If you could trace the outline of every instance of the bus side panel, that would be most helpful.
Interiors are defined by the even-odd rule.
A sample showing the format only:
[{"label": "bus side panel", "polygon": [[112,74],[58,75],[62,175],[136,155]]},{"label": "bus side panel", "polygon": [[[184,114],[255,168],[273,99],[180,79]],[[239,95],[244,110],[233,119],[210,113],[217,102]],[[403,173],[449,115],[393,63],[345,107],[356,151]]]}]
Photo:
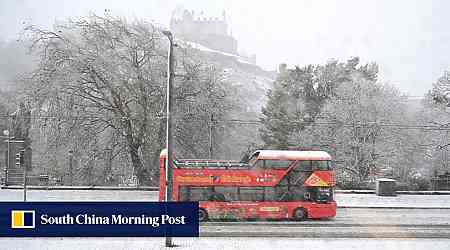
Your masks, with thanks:
[{"label": "bus side panel", "polygon": [[[334,202],[324,203],[303,203],[302,207],[303,206],[307,212],[308,218],[312,219],[327,218],[331,218],[336,216],[336,202],[332,201]],[[293,212],[295,208],[299,207],[298,206],[294,208],[293,207],[292,211]],[[292,212],[291,214],[292,217]]]},{"label": "bus side panel", "polygon": [[286,219],[291,218],[295,209],[299,208],[303,208],[307,211],[308,218],[314,219],[321,218],[330,218],[336,216],[336,202],[326,203],[294,202],[210,202],[204,201],[206,202],[200,202],[200,207],[206,210],[211,218],[220,219],[247,219],[251,218],[270,219]]},{"label": "bus side panel", "polygon": [[211,202],[205,201],[200,203],[199,207],[204,209],[207,211],[210,218],[218,219],[237,220],[245,219],[250,218],[259,218],[258,212],[258,208],[259,204],[255,202]]},{"label": "bus side panel", "polygon": [[270,219],[291,219],[296,208],[303,208],[307,211],[308,218],[314,219],[323,218],[331,218],[336,216],[336,202],[324,203],[296,202],[210,202],[206,201],[204,202],[200,202],[200,207],[206,210],[210,218],[221,219],[247,219],[251,218]]}]

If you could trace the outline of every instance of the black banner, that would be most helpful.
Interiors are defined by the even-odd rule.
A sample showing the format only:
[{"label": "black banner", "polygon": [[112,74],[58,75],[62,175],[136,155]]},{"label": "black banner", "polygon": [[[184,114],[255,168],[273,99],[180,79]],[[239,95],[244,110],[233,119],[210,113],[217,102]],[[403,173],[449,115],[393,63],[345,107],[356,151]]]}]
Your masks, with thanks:
[{"label": "black banner", "polygon": [[78,202],[0,202],[0,237],[145,237],[161,237],[165,236],[182,237],[199,237],[198,202]]}]

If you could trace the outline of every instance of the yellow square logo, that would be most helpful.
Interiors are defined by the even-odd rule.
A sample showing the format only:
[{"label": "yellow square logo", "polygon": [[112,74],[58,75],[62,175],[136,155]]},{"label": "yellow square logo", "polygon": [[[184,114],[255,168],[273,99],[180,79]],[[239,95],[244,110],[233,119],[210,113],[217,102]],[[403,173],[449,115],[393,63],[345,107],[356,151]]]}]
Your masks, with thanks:
[{"label": "yellow square logo", "polygon": [[11,213],[11,228],[16,229],[31,228],[35,228],[35,211],[33,210],[12,210]]}]

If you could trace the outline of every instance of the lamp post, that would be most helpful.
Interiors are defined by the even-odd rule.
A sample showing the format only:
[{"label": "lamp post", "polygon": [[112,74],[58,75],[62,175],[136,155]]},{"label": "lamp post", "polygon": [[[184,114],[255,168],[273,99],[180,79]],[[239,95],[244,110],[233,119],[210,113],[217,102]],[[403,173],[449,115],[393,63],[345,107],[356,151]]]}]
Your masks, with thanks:
[{"label": "lamp post", "polygon": [[[166,145],[167,153],[165,165],[166,171],[166,184],[165,201],[169,203],[172,199],[172,191],[173,187],[172,180],[172,162],[173,164],[172,151],[173,142],[172,133],[172,119],[171,115],[172,109],[172,86],[174,76],[173,67],[173,46],[174,48],[172,32],[168,31],[161,32],[167,37],[169,41],[168,60],[167,78],[166,99]],[[173,247],[172,237],[166,237],[165,243],[166,247]]]}]

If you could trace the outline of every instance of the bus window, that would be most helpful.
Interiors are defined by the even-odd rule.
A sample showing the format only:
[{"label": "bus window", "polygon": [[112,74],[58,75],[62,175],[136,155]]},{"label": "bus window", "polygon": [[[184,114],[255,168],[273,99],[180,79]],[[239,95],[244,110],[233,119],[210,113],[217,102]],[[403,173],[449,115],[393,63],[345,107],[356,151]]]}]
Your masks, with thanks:
[{"label": "bus window", "polygon": [[275,190],[275,187],[264,187],[264,201],[278,201],[277,196],[277,194]]},{"label": "bus window", "polygon": [[237,187],[201,187],[181,186],[179,193],[179,201],[216,201],[220,202],[237,200]]},{"label": "bus window", "polygon": [[287,185],[277,185],[275,188],[275,201],[290,201],[292,200],[292,196],[289,190],[289,186]]},{"label": "bus window", "polygon": [[331,170],[331,161],[312,161],[312,169],[315,170]]},{"label": "bus window", "polygon": [[291,191],[292,196],[292,200],[297,201],[301,201],[305,200],[305,188],[302,186],[292,186],[290,191]]},{"label": "bus window", "polygon": [[226,198],[224,194],[216,191],[214,188],[210,194],[209,193],[208,201],[225,202],[226,200]]},{"label": "bus window", "polygon": [[289,167],[292,162],[293,161],[285,160],[265,160],[265,168],[280,169],[285,169]]},{"label": "bus window", "polygon": [[265,166],[265,160],[259,160],[255,162],[253,166],[256,168],[264,168]]},{"label": "bus window", "polygon": [[242,201],[264,201],[264,187],[240,187],[239,190],[239,200]]},{"label": "bus window", "polygon": [[238,200],[238,196],[237,187],[226,187],[219,186],[215,187],[215,192],[219,193],[224,195],[225,199],[225,201],[236,201]]},{"label": "bus window", "polygon": [[190,187],[186,186],[180,186],[179,191],[179,201],[189,201],[190,199]]},{"label": "bus window", "polygon": [[332,188],[326,187],[308,187],[305,192],[309,194],[309,200],[317,202],[328,202],[333,200],[333,192]]},{"label": "bus window", "polygon": [[183,198],[188,199],[184,201],[207,201],[210,197],[212,193],[212,188],[206,187],[186,187],[188,195],[184,195],[183,192],[180,192],[180,199]]},{"label": "bus window", "polygon": [[310,171],[312,170],[311,161],[299,161],[299,165],[298,168],[302,171]]}]

